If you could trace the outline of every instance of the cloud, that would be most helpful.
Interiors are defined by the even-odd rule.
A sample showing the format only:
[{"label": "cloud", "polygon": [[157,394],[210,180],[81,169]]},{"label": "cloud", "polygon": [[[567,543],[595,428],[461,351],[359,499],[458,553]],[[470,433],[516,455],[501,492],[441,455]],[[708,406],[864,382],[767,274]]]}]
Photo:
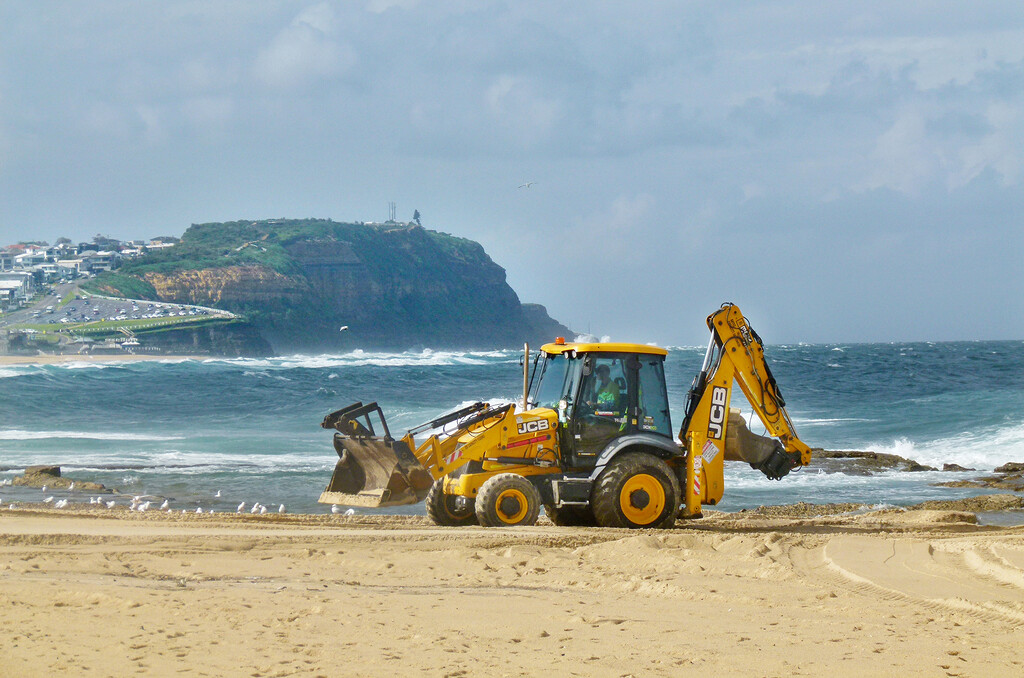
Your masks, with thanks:
[{"label": "cloud", "polygon": [[565,107],[558,97],[540,91],[535,82],[526,78],[503,74],[495,79],[485,92],[485,100],[491,119],[510,136],[510,140],[521,146],[531,146],[549,139],[553,129],[563,121],[565,113]]},{"label": "cloud", "polygon": [[295,17],[292,22],[275,36],[268,46],[259,52],[254,65],[254,74],[258,80],[271,87],[286,89],[303,87],[311,83],[340,76],[350,70],[356,62],[356,55],[351,46],[336,38],[336,18],[332,6],[326,2],[306,8]]},{"label": "cloud", "polygon": [[367,4],[367,11],[378,14],[383,13],[393,8],[398,8],[406,10],[413,8],[419,4],[419,0],[371,0]]}]

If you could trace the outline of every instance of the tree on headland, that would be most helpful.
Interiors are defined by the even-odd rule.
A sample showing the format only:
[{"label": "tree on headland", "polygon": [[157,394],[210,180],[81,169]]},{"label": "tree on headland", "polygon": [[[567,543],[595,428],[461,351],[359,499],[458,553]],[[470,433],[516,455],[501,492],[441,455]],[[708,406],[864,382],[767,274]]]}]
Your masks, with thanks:
[{"label": "tree on headland", "polygon": [[420,220],[421,216],[418,210],[419,209],[415,210],[414,209],[413,219],[417,224],[421,226],[421,222]]},{"label": "tree on headland", "polygon": [[69,238],[65,237],[59,237],[55,242],[56,245],[63,245],[72,244],[73,241]]}]

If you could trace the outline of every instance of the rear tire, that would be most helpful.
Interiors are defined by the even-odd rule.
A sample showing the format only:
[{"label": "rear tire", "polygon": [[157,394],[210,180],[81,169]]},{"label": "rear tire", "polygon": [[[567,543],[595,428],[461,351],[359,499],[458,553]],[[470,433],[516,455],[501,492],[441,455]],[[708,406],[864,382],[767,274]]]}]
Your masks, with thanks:
[{"label": "rear tire", "polygon": [[600,475],[593,488],[591,506],[597,522],[600,526],[637,529],[648,528],[673,528],[679,510],[680,490],[678,481],[671,469],[663,460],[650,454],[641,452],[631,452],[618,455]]},{"label": "rear tire", "polygon": [[456,496],[444,493],[444,477],[435,481],[431,486],[425,499],[427,514],[436,525],[445,526],[459,526],[474,525],[478,523],[473,500],[468,500],[467,508],[460,511],[456,506]]},{"label": "rear tire", "polygon": [[480,525],[488,527],[500,527],[528,525],[534,525],[539,515],[541,500],[539,491],[525,477],[512,473],[504,473],[489,478],[481,487],[475,502],[475,512]]},{"label": "rear tire", "polygon": [[581,526],[596,526],[597,522],[590,508],[581,506],[564,506],[560,508],[556,508],[553,504],[545,504],[544,509],[547,516],[555,526],[568,526],[572,527]]}]

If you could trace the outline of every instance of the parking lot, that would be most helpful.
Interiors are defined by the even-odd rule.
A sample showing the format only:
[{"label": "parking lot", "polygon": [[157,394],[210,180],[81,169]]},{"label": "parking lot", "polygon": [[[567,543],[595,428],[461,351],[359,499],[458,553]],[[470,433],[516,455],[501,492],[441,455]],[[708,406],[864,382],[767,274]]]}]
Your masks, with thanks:
[{"label": "parking lot", "polygon": [[[211,315],[211,310],[189,305],[136,300],[112,299],[97,297],[88,297],[83,299],[75,299],[62,306],[54,304],[33,311],[32,318],[29,322],[45,324],[76,324],[92,322],[134,320],[165,318],[183,318]],[[212,311],[216,315],[225,315],[224,311]]]}]

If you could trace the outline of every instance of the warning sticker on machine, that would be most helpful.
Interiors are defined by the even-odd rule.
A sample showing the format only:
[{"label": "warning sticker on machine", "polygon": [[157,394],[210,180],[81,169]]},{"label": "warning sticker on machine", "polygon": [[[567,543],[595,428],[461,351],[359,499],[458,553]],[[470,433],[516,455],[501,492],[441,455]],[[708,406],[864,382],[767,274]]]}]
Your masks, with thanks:
[{"label": "warning sticker on machine", "polygon": [[700,496],[701,494],[701,481],[702,461],[702,457],[699,456],[694,459],[693,466],[693,486],[695,495]]},{"label": "warning sticker on machine", "polygon": [[708,440],[704,444],[702,448],[702,456],[705,463],[710,463],[717,457],[719,450],[717,446],[712,441]]}]

